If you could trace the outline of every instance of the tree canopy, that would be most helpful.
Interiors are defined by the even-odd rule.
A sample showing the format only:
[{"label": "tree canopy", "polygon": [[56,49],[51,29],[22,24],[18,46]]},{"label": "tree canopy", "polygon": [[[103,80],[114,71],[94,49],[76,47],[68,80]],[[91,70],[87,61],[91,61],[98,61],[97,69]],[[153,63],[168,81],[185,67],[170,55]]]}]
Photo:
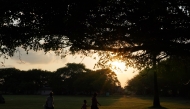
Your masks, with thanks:
[{"label": "tree canopy", "polygon": [[60,68],[53,72],[40,70],[38,69],[34,69],[26,71],[21,71],[17,69],[14,68],[0,69],[0,93],[11,94],[40,94],[40,91],[44,88],[51,87],[53,92],[56,94],[79,94],[90,95],[94,92],[99,92],[103,94],[107,92],[114,93],[118,93],[117,87],[121,87],[121,86],[116,74],[112,70],[108,69],[102,69],[94,71],[88,69],[82,64],[69,63],[64,67]]},{"label": "tree canopy", "polygon": [[[104,64],[113,58],[122,59],[129,65],[142,69],[142,68],[155,66],[160,60],[173,55],[190,55],[190,40],[189,33],[190,23],[189,19],[190,3],[186,0],[93,0],[86,2],[86,0],[66,0],[48,1],[42,0],[38,1],[20,0],[16,1],[10,0],[1,0],[0,17],[0,34],[1,54],[12,56],[16,50],[16,47],[22,47],[27,51],[31,49],[38,51],[42,49],[46,52],[50,50],[56,51],[56,53],[67,54],[65,48],[69,47],[69,51],[73,53],[79,52],[86,55],[92,51],[93,53],[98,51],[101,56],[104,57],[102,63]],[[157,86],[156,73],[155,74],[155,90],[157,90]],[[160,106],[157,99],[155,105]],[[101,51],[106,51],[102,55]]]},{"label": "tree canopy", "polygon": [[[189,97],[189,95],[190,87],[189,89],[190,83],[190,76],[189,78],[190,73],[188,73],[190,69],[189,68],[190,63],[189,58],[189,57],[184,58],[178,57],[172,57],[168,59],[164,61],[163,61],[157,65],[158,69],[158,74],[159,92],[161,96],[184,97],[184,98]],[[128,83],[126,87],[126,89],[138,95],[152,95],[153,93],[153,85],[152,81],[153,77],[153,69],[145,69],[142,71],[132,79],[128,81]]]},{"label": "tree canopy", "polygon": [[10,56],[14,55],[17,47],[22,47],[27,51],[31,49],[36,50],[42,50],[47,51],[51,50],[58,51],[57,53],[66,53],[65,47],[71,47],[70,50],[74,52],[83,50],[83,52],[91,50],[99,50],[116,52],[124,57],[128,57],[133,58],[136,63],[142,63],[150,65],[151,62],[150,55],[155,54],[158,60],[169,55],[178,54],[189,54],[189,3],[185,0],[151,0],[140,0],[136,1],[132,0],[106,0],[93,0],[89,2],[83,1],[71,0],[44,1],[46,0],[37,1],[39,0],[30,1],[28,0],[20,0],[16,1],[10,0],[1,0],[0,24],[1,54],[7,54]]}]

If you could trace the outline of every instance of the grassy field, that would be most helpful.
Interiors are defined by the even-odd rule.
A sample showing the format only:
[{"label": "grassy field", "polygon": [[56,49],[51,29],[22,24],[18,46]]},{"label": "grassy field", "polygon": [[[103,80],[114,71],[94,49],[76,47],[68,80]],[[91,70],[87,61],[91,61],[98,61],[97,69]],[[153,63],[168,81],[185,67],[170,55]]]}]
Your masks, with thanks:
[{"label": "grassy field", "polygon": [[[152,105],[152,97],[134,97],[120,96],[116,96],[102,97],[98,96],[97,98],[99,102],[100,102],[102,106],[99,106],[99,109],[152,109],[150,108]],[[0,109],[43,109],[43,105],[47,96],[37,95],[3,95],[4,99],[5,97],[6,103],[4,104],[0,104]],[[90,106],[91,102],[91,97],[89,96],[85,96],[81,97],[77,96],[54,96],[55,105],[55,109],[80,109],[83,103],[84,98],[85,99],[87,100],[87,104]],[[161,104],[164,108],[162,109],[190,109],[190,100],[181,99],[173,98],[160,98]],[[90,107],[87,108],[90,109]]]}]

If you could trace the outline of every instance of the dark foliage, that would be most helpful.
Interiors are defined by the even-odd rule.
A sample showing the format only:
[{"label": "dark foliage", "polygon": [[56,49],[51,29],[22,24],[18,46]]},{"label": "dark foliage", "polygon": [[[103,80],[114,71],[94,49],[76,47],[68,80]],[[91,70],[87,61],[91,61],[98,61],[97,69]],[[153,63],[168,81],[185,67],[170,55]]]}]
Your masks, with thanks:
[{"label": "dark foliage", "polygon": [[61,68],[54,72],[45,71],[37,69],[30,70],[26,71],[21,71],[13,68],[1,69],[0,70],[0,91],[5,94],[40,94],[41,92],[40,93],[41,88],[46,87],[51,87],[54,93],[57,94],[90,94],[94,92],[95,91],[104,93],[108,91],[112,93],[118,92],[116,91],[116,87],[120,86],[120,83],[117,78],[116,74],[112,71],[108,69],[104,69],[95,71],[87,70],[83,64],[76,64],[72,63],[74,64],[69,64],[68,63],[66,67]]},{"label": "dark foliage", "polygon": [[[164,61],[163,61],[157,65],[158,76],[159,92],[160,96],[169,97],[179,97],[190,98],[190,74],[188,73],[190,70],[190,64],[189,57],[183,58],[185,57],[172,57],[168,59]],[[139,73],[139,74],[129,81],[128,82],[128,86],[126,86],[127,89],[135,94],[140,95],[153,95],[154,93],[153,89],[154,85],[152,82],[153,78],[153,73],[154,69],[144,69],[144,70]]]}]

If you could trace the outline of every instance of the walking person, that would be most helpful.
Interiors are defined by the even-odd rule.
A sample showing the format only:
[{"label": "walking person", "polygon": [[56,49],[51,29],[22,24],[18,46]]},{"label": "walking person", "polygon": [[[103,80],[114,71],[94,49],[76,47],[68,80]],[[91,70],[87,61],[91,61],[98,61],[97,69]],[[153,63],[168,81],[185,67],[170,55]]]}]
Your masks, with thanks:
[{"label": "walking person", "polygon": [[98,103],[101,107],[100,103],[97,101],[96,95],[97,97],[97,93],[94,93],[92,98],[92,102],[91,109],[99,109],[98,107]]},{"label": "walking person", "polygon": [[87,109],[87,102],[88,101],[84,100],[84,104],[82,105],[81,109]]},{"label": "walking person", "polygon": [[46,109],[54,109],[54,105],[53,92],[50,92],[50,93],[46,100]]}]

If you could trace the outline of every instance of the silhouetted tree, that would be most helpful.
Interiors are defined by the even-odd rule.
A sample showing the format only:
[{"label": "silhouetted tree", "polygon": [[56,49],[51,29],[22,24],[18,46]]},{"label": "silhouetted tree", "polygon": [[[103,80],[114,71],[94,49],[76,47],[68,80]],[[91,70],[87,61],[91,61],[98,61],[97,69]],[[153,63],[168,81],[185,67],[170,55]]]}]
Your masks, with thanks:
[{"label": "silhouetted tree", "polygon": [[100,91],[104,92],[107,90],[111,90],[115,88],[116,86],[120,86],[120,82],[118,81],[117,76],[114,72],[109,69],[105,69],[94,71],[87,69],[83,64],[69,63],[65,65],[65,67],[57,69],[56,73],[55,71],[55,75],[57,75],[58,80],[56,81],[62,81],[60,85],[62,85],[62,88],[60,89],[63,89],[65,93],[69,93],[71,94],[80,92],[83,93],[90,93],[94,91]]},{"label": "silhouetted tree", "polygon": [[[85,54],[85,55],[99,51],[111,51],[107,53],[99,54],[104,57],[99,64],[104,65],[105,60],[111,60],[113,55],[119,59],[125,60],[127,64],[140,68],[149,67],[155,67],[160,60],[168,56],[175,55],[189,55],[189,7],[190,5],[188,1],[184,0],[140,0],[136,1],[132,0],[92,0],[88,2],[84,0],[80,1],[76,0],[60,0],[56,2],[52,1],[29,1],[27,0],[11,1],[2,0],[0,4],[2,5],[0,13],[1,22],[0,26],[1,34],[0,32],[1,42],[1,53],[12,56],[16,47],[23,47],[26,51],[30,49],[39,50],[44,49],[45,51],[54,50],[58,53],[68,54],[63,48],[70,47],[70,49],[73,53],[78,52]],[[159,98],[157,82],[157,75],[155,70],[154,75],[154,93],[153,107],[160,107],[160,103]],[[41,40],[45,41],[42,43],[38,42]],[[115,53],[110,55],[110,52]],[[19,23],[12,23],[16,21]],[[96,50],[92,52],[91,50]]]},{"label": "silhouetted tree", "polygon": [[[162,96],[175,96],[188,97],[189,95],[189,86],[190,80],[188,71],[190,70],[189,67],[190,64],[189,57],[184,58],[180,57],[171,57],[166,60],[161,62],[157,65],[158,71],[158,75],[159,91]],[[152,94],[153,92],[153,83],[151,82],[153,78],[153,69],[145,69],[142,71],[132,79],[128,81],[128,84],[127,89],[138,94]]]},{"label": "silhouetted tree", "polygon": [[[153,107],[160,107],[160,105],[158,89],[156,65],[163,59],[170,56],[175,55],[187,56],[190,52],[189,35],[189,7],[189,3],[184,0],[177,0],[173,1],[169,0],[162,0],[158,1],[154,0],[141,0],[139,1],[129,0],[111,1],[111,0],[105,2],[94,8],[87,13],[87,16],[89,16],[86,21],[83,25],[86,26],[85,31],[82,35],[75,32],[76,36],[80,35],[74,39],[71,49],[73,51],[77,51],[82,49],[84,51],[96,50],[109,51],[113,53],[101,54],[103,60],[101,64],[109,60],[112,60],[113,58],[125,60],[127,64],[141,69],[147,67],[154,68],[154,94]],[[78,22],[82,22],[79,19]]]},{"label": "silhouetted tree", "polygon": [[3,80],[2,85],[0,88],[0,89],[3,93],[20,94],[36,94],[39,90],[41,88],[45,85],[48,85],[48,81],[49,81],[48,75],[53,74],[48,71],[44,71],[35,69],[26,71],[21,71],[17,69],[13,68],[8,68],[4,69],[0,69],[0,71],[1,79]]}]

